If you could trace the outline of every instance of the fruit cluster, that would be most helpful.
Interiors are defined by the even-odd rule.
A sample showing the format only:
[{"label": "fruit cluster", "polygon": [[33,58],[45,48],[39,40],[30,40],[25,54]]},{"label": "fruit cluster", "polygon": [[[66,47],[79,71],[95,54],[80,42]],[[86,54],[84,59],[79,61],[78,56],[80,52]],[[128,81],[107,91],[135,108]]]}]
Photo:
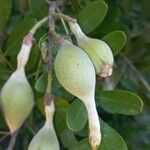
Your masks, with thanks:
[{"label": "fruit cluster", "polygon": [[[54,67],[57,78],[61,85],[69,92],[75,96],[82,100],[86,107],[88,115],[89,127],[89,141],[93,150],[95,150],[99,147],[101,140],[100,122],[96,108],[95,99],[95,94],[96,74],[102,77],[106,77],[112,75],[112,69],[114,62],[112,51],[106,43],[100,40],[87,37],[82,31],[80,27],[76,21],[69,20],[70,28],[77,40],[79,46],[76,46],[71,42],[66,39],[61,40],[60,48],[57,55],[54,63]],[[0,97],[1,97],[0,103],[4,116],[9,128],[11,133],[15,132],[19,129],[31,112],[34,105],[34,99],[33,92],[25,74],[25,66],[27,63],[32,45],[33,39],[33,34],[30,33],[24,38],[22,46],[17,58],[18,65],[16,70],[10,77],[2,89]],[[50,101],[45,105],[45,109],[46,119],[45,124],[39,131],[32,140],[29,146],[29,150],[49,150],[59,150],[59,145],[57,137],[54,128],[53,123],[53,119],[55,108],[53,98],[49,95]]]}]

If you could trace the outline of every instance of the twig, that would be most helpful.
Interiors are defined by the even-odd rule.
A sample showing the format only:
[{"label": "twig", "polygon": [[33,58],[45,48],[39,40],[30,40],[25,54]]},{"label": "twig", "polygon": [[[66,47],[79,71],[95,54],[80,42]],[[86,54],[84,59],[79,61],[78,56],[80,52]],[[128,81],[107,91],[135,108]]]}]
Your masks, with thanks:
[{"label": "twig", "polygon": [[4,139],[5,141],[5,137],[6,138],[11,134],[9,133],[10,134],[5,134],[4,136],[0,138],[0,144]]},{"label": "twig", "polygon": [[149,93],[150,93],[150,86],[143,76],[136,68],[131,62],[125,55],[126,54],[121,53],[123,54],[120,54],[121,56],[124,60],[130,67],[136,75],[136,76],[139,80],[140,81],[141,81]]},{"label": "twig", "polygon": [[38,66],[35,77],[35,80],[37,80],[40,72],[40,68],[42,64],[42,59],[40,57],[38,64]]},{"label": "twig", "polygon": [[13,70],[13,67],[12,66],[7,59],[3,53],[3,52],[0,48],[0,51],[2,55],[3,59],[10,69]]},{"label": "twig", "polygon": [[11,137],[10,142],[8,146],[7,150],[13,150],[16,140],[18,133],[19,130],[18,130],[12,134]]},{"label": "twig", "polygon": [[37,29],[41,27],[48,19],[48,17],[46,17],[37,22],[29,32],[34,35]]},{"label": "twig", "polygon": [[49,5],[51,5],[51,1],[47,0],[44,1]]},{"label": "twig", "polygon": [[30,126],[27,127],[30,132],[34,135],[36,134]]},{"label": "twig", "polygon": [[54,1],[55,2],[51,2],[51,4],[49,8],[49,28],[48,43],[48,47],[47,54],[48,60],[47,58],[48,73],[48,81],[46,93],[51,93],[52,77],[52,73],[51,69],[52,63],[52,54],[51,50],[53,45],[53,39],[51,38],[51,34],[54,30],[55,32],[55,22],[52,14],[55,13],[56,9],[56,2]]},{"label": "twig", "polygon": [[[61,21],[63,26],[68,38],[69,38],[70,41],[72,41],[71,37],[70,36],[69,31],[63,18],[61,18]],[[57,9],[56,9],[59,14],[60,12],[59,8],[58,7]]]},{"label": "twig", "polygon": [[[37,72],[37,71],[27,76],[28,80],[29,79],[33,77],[36,76]],[[42,71],[39,71],[39,73],[42,73]]]},{"label": "twig", "polygon": [[5,134],[9,134],[11,132],[5,131],[0,131],[0,134],[5,135]]},{"label": "twig", "polygon": [[62,18],[67,22],[72,21],[70,20],[76,21],[76,19],[71,18],[71,17],[60,12],[56,13],[53,13],[53,16],[58,17],[61,19]]}]

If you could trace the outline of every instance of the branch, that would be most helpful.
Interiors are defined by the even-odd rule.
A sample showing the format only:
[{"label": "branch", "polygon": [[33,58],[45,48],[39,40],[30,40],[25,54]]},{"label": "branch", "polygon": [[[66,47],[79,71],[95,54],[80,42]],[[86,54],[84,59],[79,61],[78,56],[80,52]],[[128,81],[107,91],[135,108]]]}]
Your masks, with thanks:
[{"label": "branch", "polygon": [[45,105],[50,105],[51,103],[52,98],[53,100],[52,91],[52,69],[51,71],[52,63],[52,52],[51,52],[53,45],[54,42],[52,37],[51,34],[51,33],[55,31],[55,22],[52,14],[55,13],[56,9],[56,4],[55,0],[54,2],[52,1],[49,7],[49,14],[48,18],[49,30],[48,40],[47,51],[47,55],[45,56],[48,56],[44,58],[45,60],[43,61],[47,63],[48,72],[47,85],[47,89],[45,95],[44,101]]},{"label": "branch", "polygon": [[10,134],[10,132],[6,131],[0,131],[0,134],[5,135],[6,134]]},{"label": "branch", "polygon": [[13,150],[16,140],[18,133],[19,130],[15,131],[17,132],[12,133],[9,145],[8,146],[7,150]]}]

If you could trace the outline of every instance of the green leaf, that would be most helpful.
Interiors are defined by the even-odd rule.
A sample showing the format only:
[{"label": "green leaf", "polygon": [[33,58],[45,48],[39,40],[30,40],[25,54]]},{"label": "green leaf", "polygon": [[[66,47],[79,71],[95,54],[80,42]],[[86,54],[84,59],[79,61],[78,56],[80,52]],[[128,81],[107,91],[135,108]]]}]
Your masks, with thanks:
[{"label": "green leaf", "polygon": [[69,149],[70,150],[91,150],[91,147],[87,138],[80,140],[79,143]]},{"label": "green leaf", "polygon": [[126,144],[123,139],[118,132],[117,132],[103,121],[104,120],[100,120],[102,134],[102,138],[101,145],[100,144],[99,150],[117,150],[119,147],[119,150],[126,150],[128,149],[126,145]]},{"label": "green leaf", "polygon": [[83,102],[79,100],[75,100],[70,106],[67,113],[67,117],[66,119],[68,127],[75,132],[77,132],[83,129],[87,122],[87,112],[85,107],[83,103],[81,103]]},{"label": "green leaf", "polygon": [[54,121],[54,125],[58,136],[60,137],[62,133],[63,133],[67,126],[66,121],[66,117],[67,109],[63,108],[58,108],[60,109],[57,108],[55,112]]},{"label": "green leaf", "polygon": [[54,99],[55,103],[56,110],[58,108],[66,108],[66,110],[69,106],[69,102],[68,104],[67,100],[66,100],[61,97],[55,97],[55,101]]},{"label": "green leaf", "polygon": [[47,73],[45,73],[41,75],[38,79],[35,84],[35,87],[36,91],[43,93],[45,93],[47,85]]},{"label": "green leaf", "polygon": [[41,97],[37,97],[36,100],[37,98],[36,104],[38,108],[42,114],[43,115],[45,116],[44,101],[44,97],[43,96]]},{"label": "green leaf", "polygon": [[26,68],[26,70],[28,70],[32,69],[35,65],[38,59],[39,49],[37,44],[35,43],[32,48],[31,51],[30,55]]},{"label": "green leaf", "polygon": [[8,40],[6,44],[5,50],[5,54],[6,56],[15,55],[18,53],[21,47],[22,41],[24,36],[28,33],[31,28],[35,23],[35,19],[31,18],[26,18],[18,24],[17,25],[13,30],[10,35]]},{"label": "green leaf", "polygon": [[142,110],[143,104],[142,100],[138,96],[133,93],[128,91],[118,90],[111,90],[109,91],[100,91],[96,97],[97,99],[97,104],[99,105],[105,110],[112,113],[116,113],[128,115],[135,115],[141,112]]},{"label": "green leaf", "polygon": [[64,146],[67,148],[71,146],[73,146],[77,144],[77,140],[72,131],[70,131],[67,127],[61,135],[61,140]]},{"label": "green leaf", "polygon": [[124,32],[122,31],[116,30],[118,31],[114,31],[108,34],[101,39],[106,42],[110,47],[112,50],[114,55],[115,55],[120,52],[121,49],[125,46],[126,40],[126,36]]},{"label": "green leaf", "polygon": [[43,0],[29,0],[29,6],[33,16],[37,19],[39,20],[47,16],[48,14],[48,7],[45,1]]},{"label": "green leaf", "polygon": [[124,33],[128,33],[129,31],[128,27],[119,20],[120,12],[118,7],[110,6],[112,7],[109,7],[106,15],[104,19],[101,24],[97,27],[95,33],[97,37],[101,38],[107,34],[113,31],[118,30],[122,30],[126,32]]},{"label": "green leaf", "polygon": [[2,31],[6,24],[8,19],[11,12],[12,5],[12,1],[10,0],[0,0],[0,33]]},{"label": "green leaf", "polygon": [[[119,150],[127,150],[127,147],[124,141],[120,135],[112,128],[104,122],[105,121],[100,120],[101,124],[102,140],[100,145],[99,150],[118,150],[119,147]],[[91,150],[89,142],[89,141],[86,137],[86,139],[81,140],[78,144],[68,150]]]},{"label": "green leaf", "polygon": [[81,27],[85,33],[88,33],[94,30],[103,20],[106,15],[107,11],[108,8],[106,3],[105,2],[101,0],[98,0],[90,4],[82,10],[79,14],[79,23],[81,26]]}]

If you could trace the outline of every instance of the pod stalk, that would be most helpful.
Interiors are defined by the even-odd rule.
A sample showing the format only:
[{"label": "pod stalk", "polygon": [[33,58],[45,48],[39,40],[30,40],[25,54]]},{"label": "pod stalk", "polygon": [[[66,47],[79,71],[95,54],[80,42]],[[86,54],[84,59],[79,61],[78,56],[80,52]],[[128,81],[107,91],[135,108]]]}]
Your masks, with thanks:
[{"label": "pod stalk", "polygon": [[69,23],[71,31],[72,31],[75,36],[76,36],[78,42],[81,38],[84,38],[84,41],[87,37],[88,38],[83,32],[80,27],[78,23],[71,20],[67,23]]},{"label": "pod stalk", "polygon": [[24,69],[24,68],[28,61],[30,53],[32,47],[33,39],[33,34],[30,33],[28,34],[24,37],[21,49],[17,57],[17,62],[18,64],[17,69],[19,70],[20,69]]},{"label": "pod stalk", "polygon": [[96,108],[96,106],[94,98],[92,98],[88,97],[88,99],[87,97],[85,101],[84,99],[84,103],[86,107],[88,115],[89,125],[89,141],[91,145],[92,150],[97,150],[101,142],[101,138],[100,123],[99,118]]},{"label": "pod stalk", "polygon": [[53,118],[55,110],[54,104],[53,100],[51,100],[51,104],[49,105],[45,105],[45,109],[46,119],[45,126],[49,128],[50,127],[54,128],[53,127]]}]

